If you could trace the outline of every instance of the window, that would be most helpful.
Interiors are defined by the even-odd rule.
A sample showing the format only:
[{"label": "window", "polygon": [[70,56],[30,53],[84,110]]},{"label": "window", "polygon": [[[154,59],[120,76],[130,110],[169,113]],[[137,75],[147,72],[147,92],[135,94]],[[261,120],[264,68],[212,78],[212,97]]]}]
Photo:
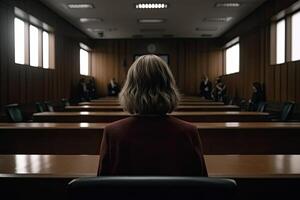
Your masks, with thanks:
[{"label": "window", "polygon": [[14,26],[15,32],[14,36],[15,40],[14,43],[15,41],[15,63],[20,64],[25,64],[25,25],[24,21],[20,20],[19,18],[15,18],[14,21]]},{"label": "window", "polygon": [[240,64],[240,47],[239,43],[236,44],[226,49],[225,54],[226,63],[225,66],[225,73],[227,74],[231,74],[239,72]]},{"label": "window", "polygon": [[83,49],[80,49],[80,74],[83,75],[89,75],[89,52]]},{"label": "window", "polygon": [[39,32],[38,28],[32,25],[30,25],[30,65],[36,67],[40,66],[39,65]]},{"label": "window", "polygon": [[278,22],[277,21],[276,30],[276,64],[281,64],[285,62],[285,43],[286,39],[285,34],[286,29],[285,28],[285,21],[284,19]]},{"label": "window", "polygon": [[300,11],[292,15],[292,45],[291,43],[292,49],[292,61],[300,60]]},{"label": "window", "polygon": [[26,13],[19,8],[15,7],[15,14],[16,16],[14,20],[14,31],[15,39],[14,37],[15,49],[15,63],[25,65],[29,65],[35,67],[42,67],[46,69],[54,68],[55,58],[55,42],[54,37],[53,30],[50,26],[34,17]]},{"label": "window", "polygon": [[48,32],[44,31],[43,32],[43,67],[47,69],[49,68],[49,36]]}]

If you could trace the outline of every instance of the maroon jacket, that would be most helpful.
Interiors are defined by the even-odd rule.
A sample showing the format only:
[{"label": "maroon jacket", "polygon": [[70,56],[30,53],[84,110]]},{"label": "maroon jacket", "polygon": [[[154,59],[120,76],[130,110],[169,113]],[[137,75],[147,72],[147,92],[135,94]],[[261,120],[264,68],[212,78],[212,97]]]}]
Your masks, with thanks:
[{"label": "maroon jacket", "polygon": [[186,122],[170,116],[134,116],[112,123],[105,128],[100,151],[100,161],[98,175],[110,176],[113,175],[124,176],[128,175],[137,176],[207,176],[207,172],[206,168],[200,139],[198,131],[196,127]]}]

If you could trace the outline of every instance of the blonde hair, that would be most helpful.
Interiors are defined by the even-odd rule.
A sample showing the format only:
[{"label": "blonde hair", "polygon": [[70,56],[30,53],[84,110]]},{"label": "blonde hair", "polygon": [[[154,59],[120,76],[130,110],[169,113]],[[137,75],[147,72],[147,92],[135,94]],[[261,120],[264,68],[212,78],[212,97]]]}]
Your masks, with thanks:
[{"label": "blonde hair", "polygon": [[120,102],[123,107],[125,111],[127,111],[132,114],[162,114],[171,113],[176,107],[180,98],[173,75],[168,66],[162,59],[157,56],[153,55],[145,55],[138,58],[132,65],[129,70],[127,75],[127,79],[121,92],[119,96]]}]

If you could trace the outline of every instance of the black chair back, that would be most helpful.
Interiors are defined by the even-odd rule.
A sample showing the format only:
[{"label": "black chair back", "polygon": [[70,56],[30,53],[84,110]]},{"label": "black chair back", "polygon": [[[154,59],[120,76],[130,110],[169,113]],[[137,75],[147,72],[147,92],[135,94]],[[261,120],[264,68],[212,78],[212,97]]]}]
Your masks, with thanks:
[{"label": "black chair back", "polygon": [[212,199],[225,200],[233,199],[236,191],[236,184],[234,180],[202,177],[152,177],[148,176],[146,177],[105,177],[83,178],[76,179],[70,182],[68,186],[68,191],[69,199],[74,200],[86,200],[98,198],[113,200],[127,199],[134,200],[157,200],[178,199],[187,200],[191,199],[212,200]]},{"label": "black chair back", "polygon": [[37,112],[45,112],[46,111],[45,104],[41,102],[36,102],[36,108]]},{"label": "black chair back", "polygon": [[283,106],[280,119],[282,120],[280,121],[287,121],[290,117],[292,114],[295,103],[296,102],[285,102]]},{"label": "black chair back", "polygon": [[6,114],[11,122],[23,122],[24,120],[23,115],[20,109],[18,104],[12,104],[5,106],[5,108]]},{"label": "black chair back", "polygon": [[54,112],[54,106],[50,103],[52,102],[45,102],[46,107],[48,112]]},{"label": "black chair back", "polygon": [[265,103],[267,102],[261,102],[258,104],[257,111],[258,112],[265,112],[267,104]]},{"label": "black chair back", "polygon": [[61,98],[61,102],[63,106],[63,107],[68,106],[70,106],[70,103],[68,99],[63,98],[62,100]]}]

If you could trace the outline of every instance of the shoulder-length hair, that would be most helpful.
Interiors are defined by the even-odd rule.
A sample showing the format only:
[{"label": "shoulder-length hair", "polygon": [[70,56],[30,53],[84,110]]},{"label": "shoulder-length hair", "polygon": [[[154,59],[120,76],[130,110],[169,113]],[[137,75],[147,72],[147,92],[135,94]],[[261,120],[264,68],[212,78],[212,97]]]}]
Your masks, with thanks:
[{"label": "shoulder-length hair", "polygon": [[162,115],[167,113],[171,113],[176,107],[180,98],[173,75],[168,66],[162,59],[157,56],[153,55],[145,55],[140,57],[133,63],[128,72],[126,81],[123,88],[120,93],[119,97],[121,105],[123,106],[124,110],[132,114],[157,114]]}]

